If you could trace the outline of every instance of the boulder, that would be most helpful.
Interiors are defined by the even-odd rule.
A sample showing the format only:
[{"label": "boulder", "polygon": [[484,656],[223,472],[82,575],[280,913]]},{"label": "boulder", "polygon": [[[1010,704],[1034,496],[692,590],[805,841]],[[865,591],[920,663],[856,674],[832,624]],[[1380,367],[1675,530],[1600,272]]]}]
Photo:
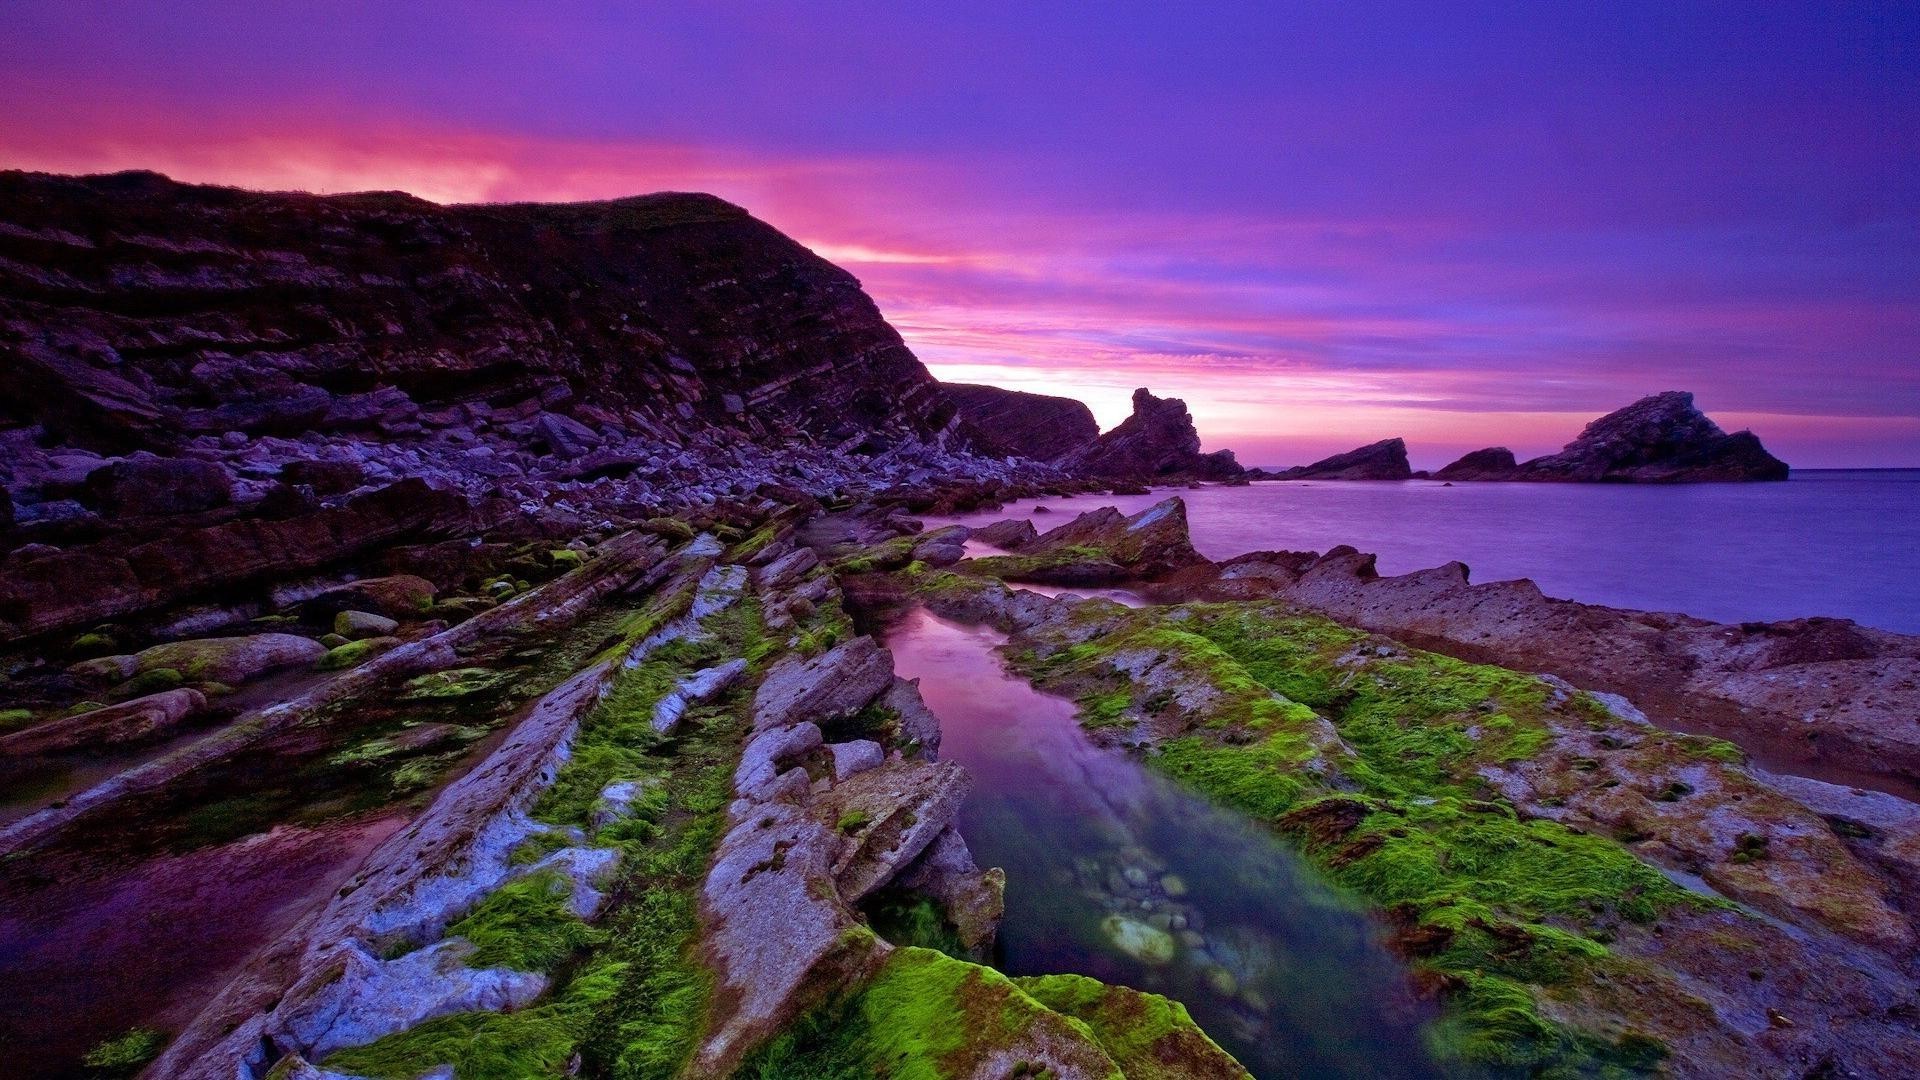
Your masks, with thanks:
[{"label": "boulder", "polygon": [[1009,552],[1018,552],[1031,545],[1039,534],[1029,518],[1017,518],[1004,520],[972,530],[971,539]]},{"label": "boulder", "polygon": [[912,550],[911,558],[936,567],[951,566],[965,557],[965,544],[971,531],[963,526],[949,526],[928,532],[918,539]]},{"label": "boulder", "polygon": [[1391,438],[1323,459],[1310,465],[1296,467],[1277,473],[1275,478],[1285,480],[1308,479],[1341,480],[1404,480],[1410,478],[1411,473],[1404,439]]},{"label": "boulder", "polygon": [[832,776],[835,782],[841,782],[859,773],[879,767],[885,760],[885,752],[879,743],[871,740],[855,740],[848,742],[828,744],[826,748],[831,758]]},{"label": "boulder", "polygon": [[1101,584],[1128,578],[1159,579],[1208,562],[1191,546],[1184,501],[1176,495],[1128,517],[1110,506],[1090,511],[1037,537],[1018,555],[976,560],[982,569],[1023,580],[1047,581],[1062,584]]},{"label": "boulder", "polygon": [[191,458],[136,457],[108,464],[89,474],[84,484],[87,504],[114,516],[155,516],[192,513],[225,506],[232,501],[233,476],[222,464]]},{"label": "boulder", "polygon": [[354,610],[342,610],[335,615],[333,622],[333,632],[351,640],[392,635],[398,627],[397,620],[369,612]]},{"label": "boulder", "polygon": [[954,825],[971,784],[970,776],[957,764],[949,762],[897,761],[853,774],[814,800],[814,810],[821,820],[848,835],[849,841],[835,857],[832,869],[841,897],[854,904],[889,884],[940,835]]},{"label": "boulder", "polygon": [[180,688],[46,722],[0,738],[0,755],[22,755],[117,747],[163,737],[206,708],[207,700],[198,689]]},{"label": "boulder", "polygon": [[136,654],[137,671],[142,673],[162,669],[173,669],[190,681],[219,683],[236,686],[277,670],[312,665],[328,652],[318,641],[292,634],[268,633],[248,636],[193,639],[154,646]]},{"label": "boulder", "polygon": [[308,618],[329,619],[344,611],[352,610],[372,613],[392,619],[417,619],[432,605],[436,592],[435,584],[425,578],[409,574],[397,574],[356,580],[329,590],[301,605]]}]

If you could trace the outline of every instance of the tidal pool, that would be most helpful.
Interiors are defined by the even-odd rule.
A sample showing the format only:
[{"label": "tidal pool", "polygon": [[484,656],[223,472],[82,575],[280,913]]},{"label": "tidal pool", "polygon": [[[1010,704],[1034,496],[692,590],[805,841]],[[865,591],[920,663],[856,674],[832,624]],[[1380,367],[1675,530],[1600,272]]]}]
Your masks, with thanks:
[{"label": "tidal pool", "polygon": [[885,635],[901,676],[920,679],[921,692],[942,723],[941,757],[967,766],[976,783],[962,815],[961,828],[979,863],[1007,871],[1006,911],[994,963],[1013,975],[1073,972],[1169,996],[1184,1003],[1201,1026],[1258,1077],[1425,1077],[1439,1074],[1423,1047],[1422,1027],[1431,1015],[1410,993],[1404,968],[1378,943],[1378,926],[1325,884],[1285,846],[1240,816],[1214,807],[1123,754],[1095,746],[1076,723],[1073,702],[1040,692],[1007,671],[996,649],[1005,638],[992,629],[956,624],[916,607]]}]

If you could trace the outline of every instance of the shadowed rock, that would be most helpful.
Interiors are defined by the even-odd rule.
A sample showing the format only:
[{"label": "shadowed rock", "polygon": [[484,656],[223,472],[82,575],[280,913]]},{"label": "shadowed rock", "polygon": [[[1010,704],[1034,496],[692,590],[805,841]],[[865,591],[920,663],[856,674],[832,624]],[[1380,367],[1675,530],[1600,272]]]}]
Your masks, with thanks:
[{"label": "shadowed rock", "polygon": [[1401,438],[1391,438],[1323,459],[1310,465],[1287,469],[1277,474],[1277,479],[1374,480],[1404,480],[1412,477],[1405,444]]},{"label": "shadowed rock", "polygon": [[1184,402],[1176,398],[1157,398],[1144,386],[1133,393],[1133,413],[1116,428],[1099,436],[1093,444],[1061,461],[1065,468],[1085,475],[1130,480],[1178,477],[1219,480],[1242,473],[1230,450],[1202,455],[1200,438]]},{"label": "shadowed rock", "polygon": [[1036,394],[983,385],[948,383],[941,387],[958,407],[960,414],[990,445],[1004,453],[1049,463],[1063,459],[1091,445],[1100,434],[1094,415],[1083,402],[1070,398]]}]

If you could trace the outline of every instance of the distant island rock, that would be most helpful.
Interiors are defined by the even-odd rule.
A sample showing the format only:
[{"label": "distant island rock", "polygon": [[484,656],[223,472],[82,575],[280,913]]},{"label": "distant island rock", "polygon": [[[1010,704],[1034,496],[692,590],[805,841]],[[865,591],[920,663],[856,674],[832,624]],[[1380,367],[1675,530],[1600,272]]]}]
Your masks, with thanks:
[{"label": "distant island rock", "polygon": [[1672,483],[1761,481],[1786,480],[1790,466],[1769,453],[1750,430],[1728,434],[1696,408],[1691,392],[1669,391],[1647,397],[1593,421],[1559,453],[1516,464],[1510,451],[1499,447],[1475,451],[1433,474],[1436,479],[1450,480]]},{"label": "distant island rock", "polygon": [[1303,466],[1287,469],[1273,475],[1275,479],[1382,480],[1405,480],[1412,476],[1404,440],[1396,437],[1377,442]]}]

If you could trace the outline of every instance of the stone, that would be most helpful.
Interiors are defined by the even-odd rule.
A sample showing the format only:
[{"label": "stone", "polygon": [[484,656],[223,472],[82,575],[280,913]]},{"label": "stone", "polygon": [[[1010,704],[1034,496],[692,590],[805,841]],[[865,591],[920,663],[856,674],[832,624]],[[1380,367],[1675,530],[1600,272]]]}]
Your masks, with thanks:
[{"label": "stone", "polygon": [[896,877],[891,887],[923,895],[939,903],[964,948],[978,952],[990,948],[1004,913],[1005,872],[998,868],[980,870],[958,829],[950,828],[938,835],[921,855]]},{"label": "stone", "polygon": [[368,612],[396,620],[417,619],[432,605],[437,591],[432,581],[409,573],[355,580],[328,590],[305,602],[303,608],[309,618],[329,619],[344,611]]},{"label": "stone", "polygon": [[[1038,534],[1030,519],[1016,518],[1001,521],[973,530],[971,539],[1006,551],[1019,552],[1032,544],[1037,538]],[[1045,508],[1036,507],[1036,513]]]},{"label": "stone", "polygon": [[120,747],[168,736],[189,718],[205,710],[208,701],[200,691],[190,688],[180,688],[49,721],[0,737],[0,754],[13,756]]},{"label": "stone", "polygon": [[1505,447],[1492,447],[1471,452],[1444,467],[1433,474],[1432,479],[1440,481],[1509,479],[1517,466],[1515,455]]},{"label": "stone", "polygon": [[334,633],[353,640],[392,635],[398,628],[398,621],[382,615],[356,610],[342,610],[335,615],[332,625]]},{"label": "stone", "polygon": [[328,652],[319,642],[297,635],[282,633],[269,633],[245,636],[193,639],[154,646],[135,654],[138,672],[162,669],[176,670],[189,681],[222,683],[237,686],[279,670],[311,666]]},{"label": "stone", "polygon": [[232,501],[234,477],[220,463],[191,458],[137,457],[111,463],[87,475],[85,489],[88,504],[110,515],[142,517],[191,513],[225,506]]},{"label": "stone", "polygon": [[885,760],[885,752],[878,742],[870,740],[856,740],[849,742],[829,744],[826,747],[832,759],[833,778],[837,783],[857,774],[880,766]]},{"label": "stone", "polygon": [[926,705],[918,689],[918,681],[902,679],[895,677],[882,699],[883,704],[897,715],[898,747],[909,756],[917,755],[929,761],[937,760],[941,739],[940,721]]},{"label": "stone", "polygon": [[972,781],[958,764],[903,760],[856,773],[814,800],[814,809],[828,825],[851,819],[864,822],[834,859],[833,871],[841,896],[853,904],[890,883],[940,835],[954,824]]},{"label": "stone", "polygon": [[764,730],[749,740],[734,774],[734,789],[747,799],[762,799],[772,797],[774,785],[786,765],[822,744],[822,734],[818,726],[808,721]]},{"label": "stone", "polygon": [[1170,962],[1178,949],[1172,935],[1137,919],[1118,915],[1110,915],[1101,924],[1102,931],[1117,949],[1131,957],[1146,963],[1158,965]]},{"label": "stone", "polygon": [[364,467],[357,462],[330,460],[295,460],[281,467],[281,477],[286,483],[310,487],[317,494],[324,496],[344,494],[354,490],[365,482],[366,475]]}]

